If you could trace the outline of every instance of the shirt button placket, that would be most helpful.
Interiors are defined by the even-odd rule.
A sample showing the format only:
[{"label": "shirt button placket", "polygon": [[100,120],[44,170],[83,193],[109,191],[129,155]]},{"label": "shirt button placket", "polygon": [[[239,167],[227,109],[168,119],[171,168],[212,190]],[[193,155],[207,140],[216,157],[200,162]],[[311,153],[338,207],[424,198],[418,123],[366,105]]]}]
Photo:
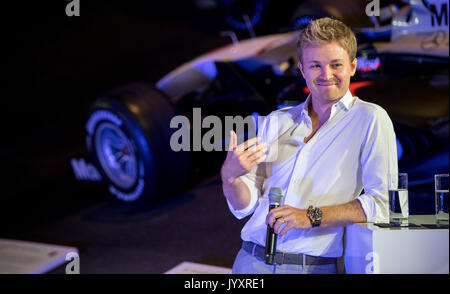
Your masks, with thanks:
[{"label": "shirt button placket", "polygon": [[305,155],[309,153],[309,149],[308,147],[304,145],[302,149],[299,152],[296,158],[290,180],[288,184],[287,190],[286,193],[286,200],[292,199],[290,198],[292,197],[288,197],[290,192],[294,186],[294,190],[295,192],[295,188],[300,181],[300,180],[304,175],[306,167],[305,161],[306,162],[308,161],[306,160],[305,159]]}]

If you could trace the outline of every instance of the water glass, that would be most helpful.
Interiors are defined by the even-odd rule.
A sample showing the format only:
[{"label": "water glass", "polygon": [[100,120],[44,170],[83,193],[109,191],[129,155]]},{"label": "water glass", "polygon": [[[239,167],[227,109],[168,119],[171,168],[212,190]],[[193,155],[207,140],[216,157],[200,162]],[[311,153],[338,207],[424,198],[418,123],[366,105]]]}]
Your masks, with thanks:
[{"label": "water glass", "polygon": [[409,216],[408,186],[408,173],[397,173],[395,174],[389,174],[388,177],[389,204],[389,221],[391,225],[398,226],[408,226],[409,224],[408,218]]},{"label": "water glass", "polygon": [[435,206],[436,220],[438,224],[447,224],[448,226],[449,218],[449,174],[435,174]]}]

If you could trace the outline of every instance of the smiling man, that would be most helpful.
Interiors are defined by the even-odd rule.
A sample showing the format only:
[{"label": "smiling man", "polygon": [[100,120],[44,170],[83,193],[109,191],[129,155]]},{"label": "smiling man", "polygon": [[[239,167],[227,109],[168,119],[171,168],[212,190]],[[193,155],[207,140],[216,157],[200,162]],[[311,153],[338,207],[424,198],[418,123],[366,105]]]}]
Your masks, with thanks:
[{"label": "smiling man", "polygon": [[[352,31],[340,21],[327,18],[321,18],[310,23],[300,34],[298,43],[299,67],[311,93],[305,102],[293,108],[275,111],[268,116],[259,131],[258,137],[236,146],[236,136],[232,131],[228,154],[221,170],[224,194],[231,211],[238,219],[252,215],[242,230],[243,245],[236,258],[232,273],[336,273],[337,258],[343,256],[343,226],[359,222],[386,221],[388,217],[388,201],[387,174],[397,172],[396,141],[392,123],[386,112],[380,106],[360,100],[349,92],[350,79],[356,72],[356,40]],[[274,266],[264,262],[267,225],[271,226],[278,235],[277,249]],[[284,195],[282,205],[269,211],[268,192],[273,187],[281,188]],[[277,154],[270,154],[275,149]]]}]

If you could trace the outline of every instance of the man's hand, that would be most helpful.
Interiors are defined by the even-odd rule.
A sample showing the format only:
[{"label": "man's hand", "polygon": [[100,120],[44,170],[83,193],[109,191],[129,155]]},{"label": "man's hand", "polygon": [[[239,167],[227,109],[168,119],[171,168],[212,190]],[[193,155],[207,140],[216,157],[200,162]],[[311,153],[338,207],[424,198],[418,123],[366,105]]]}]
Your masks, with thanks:
[{"label": "man's hand", "polygon": [[[279,207],[272,209],[268,214],[266,218],[266,224],[274,228],[274,232],[281,237],[293,228],[298,229],[310,229],[312,226],[310,220],[307,215],[307,210],[295,208],[288,205],[284,205]],[[284,228],[279,233],[280,227],[284,224],[286,224]]]},{"label": "man's hand", "polygon": [[262,139],[258,137],[255,137],[248,140],[237,146],[237,137],[235,131],[230,131],[230,139],[229,146],[226,158],[221,170],[222,181],[229,183],[231,183],[237,178],[248,173],[255,166],[263,161],[266,157],[267,147],[265,143],[256,144]]}]

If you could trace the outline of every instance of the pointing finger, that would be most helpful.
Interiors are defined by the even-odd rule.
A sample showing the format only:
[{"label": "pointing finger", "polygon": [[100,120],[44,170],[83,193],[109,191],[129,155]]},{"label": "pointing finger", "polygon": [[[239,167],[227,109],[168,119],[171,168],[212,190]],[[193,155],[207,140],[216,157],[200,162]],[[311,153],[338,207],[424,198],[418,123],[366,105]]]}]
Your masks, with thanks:
[{"label": "pointing finger", "polygon": [[229,144],[228,151],[232,151],[236,149],[237,145],[237,137],[236,133],[232,130],[230,130],[230,139]]}]

